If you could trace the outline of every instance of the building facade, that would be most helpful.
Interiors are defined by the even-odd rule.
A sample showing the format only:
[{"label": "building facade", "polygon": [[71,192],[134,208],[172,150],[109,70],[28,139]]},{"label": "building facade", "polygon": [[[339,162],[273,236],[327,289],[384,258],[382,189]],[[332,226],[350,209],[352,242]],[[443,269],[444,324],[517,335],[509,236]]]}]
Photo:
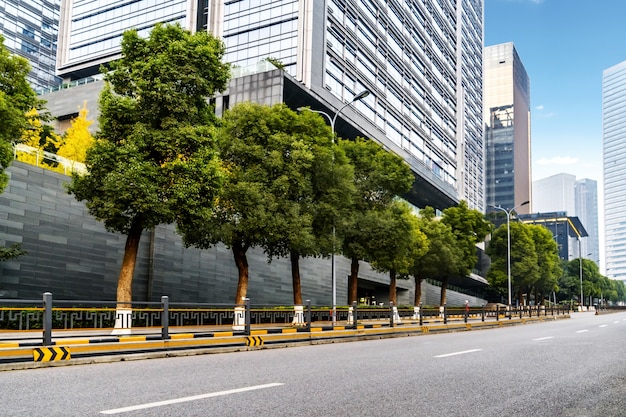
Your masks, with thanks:
[{"label": "building facade", "polygon": [[626,280],[626,161],[623,156],[626,151],[626,60],[603,71],[602,80],[603,151],[604,191],[604,223],[605,259],[606,275],[613,279]]},{"label": "building facade", "polygon": [[59,23],[59,1],[49,0],[26,1],[22,0],[0,0],[0,33],[4,38],[4,44],[10,52],[26,58],[31,66],[31,70],[27,78],[28,82],[36,90],[49,88],[58,85],[61,80],[55,76],[55,59],[57,51],[57,39]]},{"label": "building facade", "polygon": [[577,181],[575,187],[575,195],[576,203],[575,214],[584,226],[589,236],[581,240],[581,253],[584,258],[591,259],[599,265],[600,261],[598,209],[598,200],[597,181],[585,178]]},{"label": "building facade", "polygon": [[[222,36],[227,46],[226,60],[238,66],[252,65],[269,57],[280,61],[286,72],[304,85],[319,101],[308,103],[313,108],[332,113],[365,89],[371,94],[342,113],[341,118],[359,129],[362,136],[368,136],[405,159],[416,173],[417,192],[443,195],[439,200],[433,199],[432,203],[439,208],[449,202],[465,199],[472,208],[484,209],[482,110],[482,66],[483,0],[413,2],[368,0],[353,1],[243,0],[224,3]],[[337,132],[343,135],[340,121]]]},{"label": "building facade", "polygon": [[512,42],[485,47],[484,56],[484,112],[483,119],[485,131],[485,150],[486,202],[488,206],[498,206],[509,210],[527,201],[531,203],[519,208],[519,213],[529,213],[534,210],[531,186],[530,90],[530,79]]},{"label": "building facade", "polygon": [[[564,212],[566,216],[577,217],[586,230],[586,236],[583,236],[579,245],[577,236],[570,236],[570,241],[568,245],[569,251],[566,260],[581,257],[590,259],[599,264],[599,245],[598,212],[597,181],[589,179],[576,180],[574,175],[562,173],[542,179],[533,182],[533,202],[534,212],[539,213]],[[562,239],[566,237],[555,235],[555,239]]]}]

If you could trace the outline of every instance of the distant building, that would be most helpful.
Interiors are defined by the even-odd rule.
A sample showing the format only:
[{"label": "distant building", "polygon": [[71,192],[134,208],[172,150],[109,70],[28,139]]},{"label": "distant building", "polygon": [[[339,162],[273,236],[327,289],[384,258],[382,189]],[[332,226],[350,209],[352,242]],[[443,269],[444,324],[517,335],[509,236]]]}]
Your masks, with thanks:
[{"label": "distant building", "polygon": [[597,181],[589,179],[576,180],[576,176],[565,173],[560,173],[533,182],[533,204],[534,212],[539,213],[562,212],[571,217],[577,217],[586,230],[588,236],[583,238],[579,246],[577,242],[578,236],[570,236],[568,259],[581,257],[590,259],[599,264],[598,204],[597,198]]},{"label": "distant building", "polygon": [[0,33],[4,38],[4,44],[10,52],[23,57],[29,61],[31,69],[27,79],[31,86],[36,90],[55,86],[59,84],[61,80],[55,76],[55,60],[57,49],[57,42],[59,19],[59,1],[52,0],[20,1],[13,0],[9,1],[0,0]]},{"label": "distant building", "polygon": [[575,214],[584,226],[589,236],[581,241],[581,252],[583,257],[595,261],[599,266],[600,255],[599,244],[598,205],[597,181],[586,178],[576,181],[575,192],[576,205]]},{"label": "distant building", "polygon": [[561,173],[549,177],[534,181],[532,182],[533,202],[533,211],[538,213],[563,211],[572,216],[576,215],[576,200],[575,196],[576,180],[576,175]]},{"label": "distant building", "polygon": [[526,201],[532,202],[519,208],[519,213],[530,213],[534,209],[534,202],[531,198],[531,170],[530,103],[530,81],[522,62],[512,42],[485,47],[484,54],[484,111],[483,120],[484,124],[486,195],[487,206],[498,206],[510,209]]},{"label": "distant building", "polygon": [[626,61],[625,61],[603,71],[602,82],[603,150],[604,180],[604,211],[605,231],[604,235],[606,275],[613,279],[618,279],[626,281],[626,160],[623,156],[626,152]]},{"label": "distant building", "polygon": [[574,216],[569,216],[564,212],[553,212],[549,213],[536,213],[521,215],[518,216],[521,222],[531,224],[541,225],[547,228],[552,234],[557,244],[559,257],[560,259],[568,261],[579,257],[579,253],[582,253],[580,248],[583,241],[588,237],[588,233],[578,217]]}]

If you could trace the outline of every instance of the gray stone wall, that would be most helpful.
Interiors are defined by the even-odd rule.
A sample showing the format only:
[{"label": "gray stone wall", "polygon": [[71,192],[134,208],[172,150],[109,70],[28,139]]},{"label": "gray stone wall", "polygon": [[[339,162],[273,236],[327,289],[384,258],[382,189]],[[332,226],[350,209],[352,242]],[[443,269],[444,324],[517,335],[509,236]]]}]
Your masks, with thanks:
[{"label": "gray stone wall", "polygon": [[[86,206],[69,195],[63,185],[71,180],[67,176],[15,161],[7,171],[10,177],[9,185],[0,196],[0,245],[19,243],[29,253],[17,259],[0,263],[0,298],[41,299],[42,292],[51,291],[55,299],[90,300],[115,300],[117,282],[126,236],[105,231],[103,224],[88,214]],[[185,248],[173,225],[165,225],[143,233],[133,284],[133,299],[158,301],[162,295],[169,295],[171,302],[190,302],[233,303],[238,276],[231,252],[222,244],[208,250]],[[277,259],[269,263],[261,250],[253,249],[248,254],[250,277],[248,294],[253,304],[293,304],[292,288],[289,262],[285,259]],[[303,298],[318,306],[332,304],[330,259],[301,259],[301,267]],[[377,287],[376,302],[388,303],[387,290],[390,281],[386,275],[374,272],[367,263],[361,263],[359,279]],[[350,261],[342,257],[336,257],[337,305],[347,305],[347,279],[350,269]],[[398,304],[412,304],[414,294],[414,280],[398,280]],[[438,304],[439,288],[423,282],[424,304]],[[467,296],[448,291],[449,305],[461,305]]]}]

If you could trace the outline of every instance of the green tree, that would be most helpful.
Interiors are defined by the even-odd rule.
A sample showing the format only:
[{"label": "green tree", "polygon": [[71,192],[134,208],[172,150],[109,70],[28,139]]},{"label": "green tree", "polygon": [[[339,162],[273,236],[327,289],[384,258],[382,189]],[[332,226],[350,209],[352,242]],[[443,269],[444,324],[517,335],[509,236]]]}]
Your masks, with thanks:
[{"label": "green tree", "polygon": [[207,99],[216,92],[225,89],[229,74],[229,66],[221,62],[224,52],[223,43],[206,32],[190,33],[177,25],[156,25],[147,39],[141,38],[136,30],[125,31],[122,41],[122,58],[111,65],[111,72],[105,76],[106,85],[100,96],[100,127],[96,142],[88,151],[86,157],[87,175],[73,174],[68,190],[79,200],[85,200],[90,213],[103,222],[107,230],[126,234],[127,238],[117,288],[118,308],[129,308],[132,300],[132,281],[140,238],[143,230],[174,221],[178,213],[189,208],[212,206],[222,178],[219,160],[215,156],[212,124],[216,121]]},{"label": "green tree", "polygon": [[397,306],[397,296],[396,287],[398,276],[408,278],[410,271],[415,259],[422,256],[428,249],[428,242],[426,237],[419,228],[418,220],[406,202],[399,200],[393,200],[389,206],[382,210],[375,211],[378,215],[378,226],[375,231],[370,237],[373,243],[371,247],[369,260],[373,268],[380,272],[388,272],[390,277],[389,300]]},{"label": "green tree", "polygon": [[276,226],[273,233],[262,245],[271,260],[275,256],[289,257],[291,265],[294,305],[302,306],[302,291],[299,261],[301,257],[327,256],[333,251],[332,229],[337,213],[349,207],[350,198],[353,193],[352,168],[341,149],[335,146],[331,130],[319,114],[312,112],[295,113],[283,105],[275,105],[271,110],[273,119],[278,119],[282,125],[276,126],[284,134],[276,133],[277,146],[283,146],[283,153],[275,152],[273,158],[284,174],[274,181],[274,186],[279,185],[274,195],[278,202],[273,206],[277,211],[273,213],[274,222]]},{"label": "green tree", "polygon": [[421,284],[424,279],[429,278],[439,281],[443,280],[447,277],[453,276],[461,270],[462,252],[458,244],[450,226],[441,221],[435,217],[435,210],[431,207],[427,207],[420,211],[419,222],[419,228],[426,236],[428,243],[428,250],[421,256],[415,257],[413,264],[410,269],[410,274],[415,278],[415,287],[414,306],[418,307],[421,302]]},{"label": "green tree", "polygon": [[380,145],[369,139],[358,138],[354,141],[344,140],[339,140],[339,147],[343,149],[354,169],[354,176],[355,192],[352,199],[352,205],[347,214],[337,219],[337,234],[340,240],[342,254],[351,260],[351,270],[348,288],[348,303],[357,300],[357,288],[359,265],[359,261],[373,259],[373,254],[378,248],[373,235],[378,234],[379,229],[380,212],[390,206],[395,198],[409,191],[414,181],[414,177],[408,165],[397,155],[383,149]]},{"label": "green tree", "polygon": [[554,239],[552,233],[545,227],[540,225],[526,224],[529,230],[533,239],[537,258],[537,263],[539,275],[533,284],[535,291],[535,302],[538,304],[544,304],[544,299],[546,294],[549,296],[557,287],[558,280],[562,273],[558,251],[558,246]]},{"label": "green tree", "polygon": [[[8,184],[8,177],[4,171],[8,168],[13,159],[13,143],[18,142],[24,131],[28,126],[28,119],[25,113],[34,108],[41,108],[44,102],[37,99],[35,92],[26,81],[30,68],[26,59],[10,53],[4,45],[4,39],[0,34],[0,171],[0,194]],[[0,247],[0,261],[14,258],[24,253],[18,244],[8,248]]]},{"label": "green tree", "polygon": [[[450,227],[458,245],[462,252],[462,260],[460,264],[461,269],[458,272],[458,276],[464,277],[469,275],[477,262],[478,258],[476,245],[484,240],[491,230],[491,224],[484,220],[482,213],[474,209],[469,209],[467,202],[463,200],[456,206],[447,208],[443,211],[442,222],[446,224]],[[446,303],[446,293],[449,277],[444,277],[440,280],[442,284],[441,288],[440,307]]]},{"label": "green tree", "polygon": [[[528,225],[517,222],[510,222],[510,240],[511,244],[510,251],[511,281],[511,298],[516,293],[518,301],[523,302],[522,294],[530,288],[539,279],[539,270],[537,254],[532,233]],[[486,252],[491,258],[491,267],[486,277],[491,285],[502,293],[508,293],[508,259],[507,255],[508,245],[506,224],[502,224],[499,228],[495,230]]]},{"label": "green tree", "polygon": [[327,129],[322,125],[312,125],[303,121],[300,116],[281,104],[269,106],[253,103],[239,103],[225,113],[219,135],[220,154],[227,171],[224,186],[219,196],[219,203],[213,212],[204,216],[191,215],[177,223],[186,244],[206,249],[221,241],[232,251],[238,271],[238,283],[234,304],[240,304],[247,295],[249,276],[247,252],[250,248],[261,247],[272,255],[283,254],[290,250],[290,243],[306,252],[314,246],[312,226],[313,219],[304,200],[302,205],[296,203],[300,199],[310,199],[305,194],[310,185],[307,173],[315,166],[315,153],[312,146],[318,140],[317,135],[324,135],[330,140]]}]

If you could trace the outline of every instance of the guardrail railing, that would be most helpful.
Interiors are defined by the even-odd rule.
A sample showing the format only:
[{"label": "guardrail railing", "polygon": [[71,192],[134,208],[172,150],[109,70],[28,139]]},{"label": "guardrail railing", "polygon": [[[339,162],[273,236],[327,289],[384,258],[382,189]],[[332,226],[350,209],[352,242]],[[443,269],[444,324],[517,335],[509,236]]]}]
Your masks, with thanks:
[{"label": "guardrail railing", "polygon": [[46,292],[41,300],[9,299],[0,299],[0,342],[6,341],[9,337],[32,340],[42,339],[43,346],[52,344],[52,332],[90,330],[90,336],[114,334],[129,334],[132,328],[132,335],[147,334],[163,340],[170,339],[172,334],[192,331],[200,333],[212,330],[218,332],[229,326],[233,334],[250,335],[253,328],[260,329],[294,327],[299,331],[310,332],[315,328],[327,329],[339,325],[343,328],[355,328],[364,323],[376,323],[392,327],[408,323],[441,322],[446,324],[451,320],[475,321],[496,320],[529,317],[564,315],[570,312],[568,306],[526,306],[514,307],[510,310],[497,306],[490,308],[486,306],[474,307],[425,307],[421,305],[417,307],[374,306],[356,305],[337,308],[336,323],[332,323],[333,313],[328,307],[313,307],[308,299],[304,306],[253,306],[247,298],[240,305],[230,304],[169,302],[169,296],[162,296],[160,302],[131,302],[132,309],[118,310],[116,301],[68,300],[53,300],[52,293]]}]

